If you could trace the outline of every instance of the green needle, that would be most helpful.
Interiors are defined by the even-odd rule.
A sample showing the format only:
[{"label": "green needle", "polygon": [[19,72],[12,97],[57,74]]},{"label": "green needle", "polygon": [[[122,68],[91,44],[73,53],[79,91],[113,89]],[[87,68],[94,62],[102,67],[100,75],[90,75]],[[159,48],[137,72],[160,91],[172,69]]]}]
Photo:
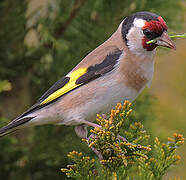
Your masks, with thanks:
[{"label": "green needle", "polygon": [[[186,38],[186,34],[181,34],[183,35],[171,35],[168,37],[173,38]],[[148,43],[146,44],[156,43],[157,41],[157,39],[152,39],[154,40],[151,40],[145,43]]]},{"label": "green needle", "polygon": [[175,38],[186,38],[186,34],[181,34],[183,35],[171,35],[168,37]]}]

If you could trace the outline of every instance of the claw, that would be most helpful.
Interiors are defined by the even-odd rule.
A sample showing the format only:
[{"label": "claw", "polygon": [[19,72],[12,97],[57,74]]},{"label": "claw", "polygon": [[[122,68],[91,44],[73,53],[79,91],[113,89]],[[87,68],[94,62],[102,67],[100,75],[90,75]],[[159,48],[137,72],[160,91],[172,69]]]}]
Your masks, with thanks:
[{"label": "claw", "polygon": [[118,139],[124,142],[128,142],[125,137],[118,135]]},{"label": "claw", "polygon": [[[103,160],[103,156],[102,156],[101,152],[100,152],[95,148],[91,147],[91,148],[96,155],[98,156],[99,160],[99,161]],[[90,138],[95,139],[98,137],[94,134],[92,134],[87,138],[88,144],[90,139]]]},{"label": "claw", "polygon": [[[101,152],[100,152],[95,148],[91,147],[91,148],[96,155],[98,156],[99,160],[99,161],[103,160],[103,156],[102,156]],[[98,137],[94,134],[91,134],[87,139],[89,145],[89,142],[90,138],[95,139]],[[126,140],[127,139],[119,135],[118,138],[120,140],[124,142],[129,142]]]}]

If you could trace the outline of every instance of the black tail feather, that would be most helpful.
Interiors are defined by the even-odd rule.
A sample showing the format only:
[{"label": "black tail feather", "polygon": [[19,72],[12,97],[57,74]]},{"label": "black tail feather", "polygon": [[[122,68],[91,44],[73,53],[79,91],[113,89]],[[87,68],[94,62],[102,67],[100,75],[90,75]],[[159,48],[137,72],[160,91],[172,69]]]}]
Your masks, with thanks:
[{"label": "black tail feather", "polygon": [[2,134],[0,134],[0,138],[7,135],[12,133],[18,130],[19,129],[16,129],[11,131],[5,132]]},{"label": "black tail feather", "polygon": [[[35,117],[24,117],[26,118],[18,119],[17,119],[8,124],[8,125],[1,128],[0,129],[0,136],[3,136],[15,131],[15,129],[13,129],[29,121]],[[12,130],[11,132],[9,131]]]}]

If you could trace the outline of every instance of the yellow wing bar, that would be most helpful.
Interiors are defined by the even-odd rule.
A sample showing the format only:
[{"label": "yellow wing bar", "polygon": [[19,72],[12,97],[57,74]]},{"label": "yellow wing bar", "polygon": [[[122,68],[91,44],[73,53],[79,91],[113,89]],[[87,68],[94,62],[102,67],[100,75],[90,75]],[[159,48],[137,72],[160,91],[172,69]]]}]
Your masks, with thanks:
[{"label": "yellow wing bar", "polygon": [[54,100],[68,92],[81,85],[82,84],[76,84],[76,80],[81,76],[87,72],[87,68],[81,68],[71,73],[66,77],[69,77],[70,78],[69,82],[66,84],[61,88],[56,91],[47,97],[41,104],[42,105],[50,102]]}]

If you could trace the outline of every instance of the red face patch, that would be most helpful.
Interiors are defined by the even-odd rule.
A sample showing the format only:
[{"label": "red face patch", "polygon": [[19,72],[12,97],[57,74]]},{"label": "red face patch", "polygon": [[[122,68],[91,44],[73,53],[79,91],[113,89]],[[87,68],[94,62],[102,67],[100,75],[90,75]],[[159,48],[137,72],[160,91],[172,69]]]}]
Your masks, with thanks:
[{"label": "red face patch", "polygon": [[164,32],[163,31],[168,29],[166,24],[162,17],[160,16],[159,15],[158,20],[152,20],[148,22],[145,22],[145,24],[143,28],[144,29],[148,29],[153,32],[160,33]]},{"label": "red face patch", "polygon": [[158,19],[161,23],[164,29],[167,30],[168,28],[165,22],[161,16],[159,16]]},{"label": "red face patch", "polygon": [[[158,20],[152,20],[148,22],[145,22],[145,24],[143,28],[143,30],[147,29],[152,32],[156,33],[160,35],[164,32],[163,31],[168,29],[166,24],[162,17],[160,16],[156,19]],[[145,35],[143,39],[142,38],[142,42],[143,48],[144,48],[148,51],[151,51],[157,47],[157,45],[153,43],[149,44],[146,43],[152,38],[147,38]]]},{"label": "red face patch", "polygon": [[151,51],[155,49],[157,46],[157,44],[151,43],[152,44],[148,44],[146,43],[150,40],[148,38],[144,37],[142,40],[142,42],[143,48],[147,50],[147,51]]}]

